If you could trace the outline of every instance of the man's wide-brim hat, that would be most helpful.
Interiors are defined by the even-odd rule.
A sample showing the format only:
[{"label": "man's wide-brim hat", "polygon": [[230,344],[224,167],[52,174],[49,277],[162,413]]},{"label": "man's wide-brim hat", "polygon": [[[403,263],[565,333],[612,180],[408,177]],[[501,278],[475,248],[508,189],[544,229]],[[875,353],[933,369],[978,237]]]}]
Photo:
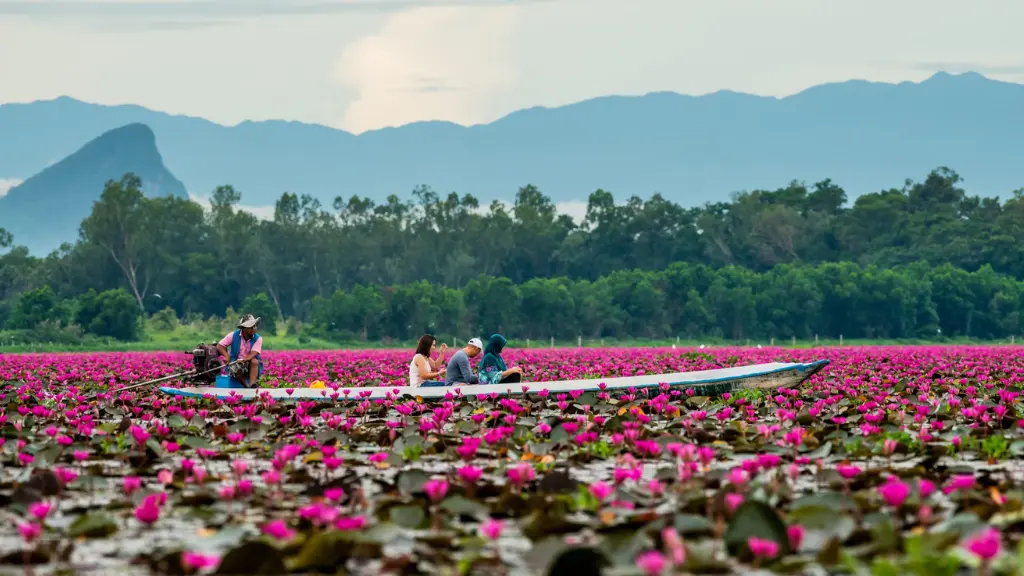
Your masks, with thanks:
[{"label": "man's wide-brim hat", "polygon": [[239,328],[253,328],[259,325],[261,318],[257,318],[250,314],[245,314],[240,320],[237,326]]}]

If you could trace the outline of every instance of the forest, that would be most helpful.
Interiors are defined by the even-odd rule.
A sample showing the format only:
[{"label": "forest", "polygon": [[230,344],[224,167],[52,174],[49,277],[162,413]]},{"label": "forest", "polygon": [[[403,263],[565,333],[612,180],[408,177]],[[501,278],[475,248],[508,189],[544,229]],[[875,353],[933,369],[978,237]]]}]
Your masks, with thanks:
[{"label": "forest", "polygon": [[190,199],[145,197],[134,174],[109,182],[79,229],[79,239],[44,257],[35,257],[0,230],[0,326],[26,340],[73,326],[83,332],[123,339],[139,338],[142,319],[158,315],[167,322],[218,317],[244,310],[262,314],[268,323],[331,339],[406,340],[426,331],[459,337],[500,331],[520,338],[713,336],[729,339],[773,337],[919,338],[960,336],[991,339],[1018,334],[1024,289],[1024,190],[1014,191],[1005,201],[968,195],[955,171],[939,167],[920,181],[847,200],[847,193],[832,180],[735,193],[730,201],[687,208],[656,195],[619,202],[605,189],[591,192],[582,223],[558,213],[553,202],[533,185],[519,189],[511,206],[496,202],[484,207],[472,194],[440,194],[425,186],[415,189],[408,200],[393,196],[381,203],[357,196],[339,197],[327,208],[311,197],[285,193],[277,200],[273,220],[261,220],[240,208],[241,194],[228,185],[215,189],[208,209]]}]

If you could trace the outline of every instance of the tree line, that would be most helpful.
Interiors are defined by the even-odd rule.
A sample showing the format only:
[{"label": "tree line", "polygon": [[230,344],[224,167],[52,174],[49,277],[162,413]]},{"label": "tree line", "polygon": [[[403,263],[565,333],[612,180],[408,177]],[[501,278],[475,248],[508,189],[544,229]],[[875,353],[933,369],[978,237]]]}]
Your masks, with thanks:
[{"label": "tree line", "polygon": [[[935,268],[922,263],[886,269],[843,262],[812,265],[781,264],[762,273],[731,266],[715,269],[702,264],[676,263],[661,271],[619,270],[597,279],[534,278],[519,285],[504,277],[477,276],[458,289],[424,281],[390,286],[360,285],[313,298],[307,322],[289,317],[287,330],[336,341],[369,340],[413,340],[424,332],[459,339],[500,332],[522,339],[628,338],[715,337],[728,339],[849,338],[882,339],[956,337],[995,339],[1020,334],[1024,282],[996,273],[989,265],[970,273],[946,263]],[[141,312],[130,293],[123,288],[100,293],[90,291],[76,299],[61,301],[48,285],[19,295],[7,322],[7,328],[22,329],[76,324],[89,333],[123,339],[137,339]],[[263,317],[262,333],[278,333],[278,310],[266,293],[248,297],[238,310]],[[158,329],[171,329],[179,319],[170,307],[153,314],[148,325]],[[234,321],[233,309],[225,320]]]},{"label": "tree line", "polygon": [[[1013,317],[992,312],[997,292],[1000,310],[1016,311],[1017,279],[1024,279],[1024,191],[1016,191],[1005,201],[966,195],[958,173],[939,167],[920,182],[861,196],[848,206],[846,192],[831,180],[735,194],[730,201],[687,208],[656,195],[616,202],[611,192],[598,190],[590,194],[585,218],[579,223],[557,212],[554,202],[534,186],[520,188],[511,207],[497,202],[483,208],[472,194],[441,194],[419,186],[406,201],[393,196],[380,203],[357,196],[336,198],[329,209],[310,197],[285,192],[276,203],[273,219],[262,221],[240,208],[241,194],[228,185],[214,191],[209,209],[184,198],[145,198],[138,178],[130,174],[108,183],[79,230],[79,238],[45,257],[35,257],[0,230],[0,264],[0,324],[9,324],[22,295],[48,286],[57,302],[123,289],[146,316],[168,308],[178,317],[217,316],[263,293],[272,304],[275,317],[295,319],[327,332],[349,332],[360,337],[401,337],[424,328],[423,312],[394,312],[395,301],[418,291],[431,294],[431,306],[452,312],[463,330],[498,324],[544,335],[609,335],[720,334],[725,337],[836,335],[898,338],[939,330],[948,335],[997,336],[1014,332]],[[958,296],[965,304],[949,304],[935,292],[945,277],[1002,287],[984,295]],[[886,302],[854,319],[841,309],[852,297],[834,296],[833,282],[879,292],[870,298],[861,290],[858,302]],[[683,269],[695,279],[684,292],[666,278]],[[920,305],[912,322],[906,307],[911,300]],[[474,314],[472,306],[489,301],[486,313]],[[887,300],[890,290],[899,294],[899,306]],[[502,298],[487,296],[498,289],[510,293]],[[647,314],[648,304],[666,315]]]}]

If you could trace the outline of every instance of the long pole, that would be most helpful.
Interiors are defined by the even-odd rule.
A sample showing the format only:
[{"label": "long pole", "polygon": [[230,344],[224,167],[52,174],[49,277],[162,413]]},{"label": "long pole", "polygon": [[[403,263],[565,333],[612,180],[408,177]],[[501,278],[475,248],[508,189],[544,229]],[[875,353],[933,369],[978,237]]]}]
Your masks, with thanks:
[{"label": "long pole", "polygon": [[190,375],[197,376],[206,374],[224,369],[239,362],[239,360],[230,363],[213,369],[198,373],[194,373],[194,369],[184,372],[128,386],[113,390],[111,393],[117,393],[136,388],[145,386],[176,379],[181,377]]}]

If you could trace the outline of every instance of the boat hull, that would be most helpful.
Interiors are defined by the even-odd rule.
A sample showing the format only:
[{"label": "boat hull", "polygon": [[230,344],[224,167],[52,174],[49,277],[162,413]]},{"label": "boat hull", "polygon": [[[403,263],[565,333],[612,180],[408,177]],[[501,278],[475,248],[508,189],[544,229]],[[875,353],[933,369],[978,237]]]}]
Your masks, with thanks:
[{"label": "boat hull", "polygon": [[534,394],[546,391],[551,394],[566,393],[572,391],[625,391],[631,389],[656,388],[666,385],[672,388],[684,389],[693,388],[698,396],[715,396],[741,390],[762,390],[792,387],[799,384],[827,366],[829,360],[821,360],[809,363],[772,363],[690,372],[623,377],[541,382],[528,382],[512,384],[458,385],[447,387],[409,387],[387,386],[328,389],[316,388],[271,388],[243,389],[208,387],[160,387],[162,393],[180,397],[225,399],[231,397],[247,400],[268,397],[278,400],[304,400],[331,401],[348,398],[419,397],[425,399],[443,399],[449,394],[467,396]]}]

